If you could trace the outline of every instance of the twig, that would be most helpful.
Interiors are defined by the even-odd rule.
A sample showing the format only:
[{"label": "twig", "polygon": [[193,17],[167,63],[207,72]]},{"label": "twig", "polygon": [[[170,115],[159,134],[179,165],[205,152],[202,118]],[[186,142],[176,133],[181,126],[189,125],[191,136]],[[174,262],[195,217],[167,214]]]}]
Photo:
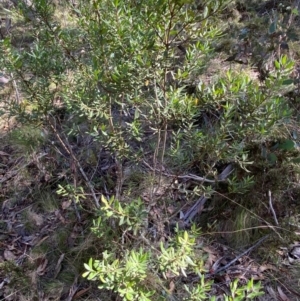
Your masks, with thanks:
[{"label": "twig", "polygon": [[[65,143],[62,139],[54,126],[50,120],[48,120],[51,128],[62,145],[63,147],[72,158],[76,164],[87,184],[90,190],[94,200],[97,208],[101,207],[98,199],[96,195],[93,187],[89,180],[80,163],[76,157],[75,156],[68,142]],[[67,143],[68,145],[65,144]]]},{"label": "twig", "polygon": [[[197,201],[184,215],[183,220],[185,225],[188,226],[196,215],[197,214],[202,211],[207,200],[207,199],[203,194]],[[218,179],[219,181],[223,181],[232,173],[233,169],[231,164],[229,164],[223,171],[219,176]]]},{"label": "twig", "polygon": [[13,85],[13,86],[15,90],[16,103],[20,105],[21,103],[20,97],[17,86],[15,79],[14,80],[13,75],[11,72],[11,77]]},{"label": "twig", "polygon": [[273,207],[272,202],[271,192],[270,190],[268,191],[269,203],[270,209],[273,215],[274,221],[275,219],[275,223],[278,227],[279,224],[277,218],[276,213]]},{"label": "twig", "polygon": [[[201,182],[213,183],[221,181],[225,181],[223,180],[213,180],[207,179],[203,177],[198,176],[193,174],[189,174],[185,175],[177,176],[177,178],[182,179],[189,179]],[[165,174],[167,175],[176,177],[175,176],[175,175]]]},{"label": "twig", "polygon": [[[222,182],[226,180],[226,178],[227,177],[231,174],[233,170],[231,167],[231,165],[230,164],[227,168],[230,166],[230,171],[228,170],[226,170],[227,174],[226,172],[226,177],[223,177],[220,175],[218,179],[213,179],[215,180],[208,179],[205,177],[198,176],[193,174],[181,175],[176,175],[165,172],[162,172],[162,174],[167,176],[176,178],[181,179],[187,179],[194,180],[199,182],[203,182],[215,184],[217,182]],[[143,162],[147,167],[153,171],[157,171],[160,172],[160,170],[153,168],[144,160],[143,161]],[[223,174],[225,171],[225,170],[224,169]]]},{"label": "twig", "polygon": [[224,271],[230,267],[232,265],[238,260],[242,257],[248,253],[249,253],[264,241],[270,235],[266,235],[255,243],[255,244],[239,255],[238,256],[223,267],[222,267],[211,273],[213,275],[218,274],[223,271]]},{"label": "twig", "polygon": [[[159,148],[161,141],[161,131],[158,127],[157,132],[157,143],[154,152],[153,157],[153,161],[154,169],[152,169],[153,173],[153,177],[151,185],[150,196],[151,201],[153,200],[153,196],[155,192],[154,189],[154,177],[155,179],[157,169],[156,168],[157,164],[157,160],[159,149]],[[159,103],[158,102],[158,97],[156,80],[154,77],[154,83],[155,101],[157,102],[157,106],[160,107]],[[159,184],[161,180],[162,170],[161,168],[158,172],[159,172]],[[159,108],[157,119],[160,120],[160,110]]]}]

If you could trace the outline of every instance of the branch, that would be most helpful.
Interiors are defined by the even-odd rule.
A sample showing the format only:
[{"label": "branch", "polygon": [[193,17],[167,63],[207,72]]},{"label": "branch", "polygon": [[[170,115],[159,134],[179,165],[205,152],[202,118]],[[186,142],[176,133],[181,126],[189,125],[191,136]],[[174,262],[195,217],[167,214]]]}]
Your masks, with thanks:
[{"label": "branch", "polygon": [[68,142],[65,143],[62,139],[50,120],[48,120],[50,125],[50,126],[58,139],[63,147],[72,158],[76,164],[87,184],[90,190],[94,200],[97,208],[99,208],[100,207],[99,200],[96,195],[93,187],[89,180],[80,163],[74,154]]},{"label": "branch", "polygon": [[220,268],[215,271],[212,272],[212,275],[218,274],[223,271],[224,271],[230,267],[232,265],[238,260],[242,257],[248,253],[249,253],[264,241],[270,235],[266,235],[255,243],[255,244],[239,255],[238,256],[223,267]]}]

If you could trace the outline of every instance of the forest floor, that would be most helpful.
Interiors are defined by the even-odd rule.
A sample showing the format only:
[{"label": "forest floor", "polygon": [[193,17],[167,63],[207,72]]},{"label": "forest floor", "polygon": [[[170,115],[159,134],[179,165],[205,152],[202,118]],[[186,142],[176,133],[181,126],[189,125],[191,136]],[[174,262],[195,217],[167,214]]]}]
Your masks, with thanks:
[{"label": "forest floor", "polygon": [[[97,258],[102,251],[97,238],[90,231],[93,212],[89,211],[93,204],[90,198],[82,198],[81,205],[57,193],[61,179],[66,179],[71,169],[74,173],[72,179],[74,185],[78,187],[83,180],[82,175],[74,166],[72,159],[66,165],[67,154],[57,148],[58,137],[48,136],[40,128],[20,127],[15,119],[2,113],[0,125],[0,266],[0,300],[91,300],[121,300],[110,292],[102,292],[101,298],[96,285],[82,278],[83,265],[90,257]],[[240,216],[240,229],[236,230],[236,220],[231,217],[237,212],[230,207],[217,211],[213,210],[219,199],[226,198],[221,192],[215,194],[211,204],[199,211],[196,219],[201,226],[203,234],[198,242],[206,253],[204,266],[211,273],[210,278],[214,281],[213,293],[218,296],[229,291],[228,284],[233,278],[245,283],[252,278],[256,281],[262,281],[265,295],[256,300],[300,300],[300,270],[296,263],[300,255],[300,212],[298,188],[299,180],[296,175],[291,175],[298,189],[286,189],[281,203],[267,191],[260,189],[252,195],[261,199],[261,204],[275,201],[275,217],[270,209],[266,210],[270,216],[261,216],[261,220],[279,218],[281,223],[272,225],[268,222],[261,223],[258,228],[272,228],[275,237],[265,237],[264,242],[257,239],[247,239],[246,229],[251,223],[246,222],[252,216]],[[266,16],[270,16],[278,7],[277,1],[263,1],[262,4],[253,7],[238,5],[227,18],[232,23],[231,38],[218,47],[218,55],[213,61],[205,76],[205,81],[229,69],[248,73],[252,80],[259,81],[265,75],[262,66],[252,66],[252,59],[256,54],[259,40],[262,47],[272,44],[275,38],[276,49],[266,54],[264,64],[268,64],[268,57],[272,57],[276,51],[287,53],[300,67],[299,18],[290,14],[281,22],[290,24],[286,36],[279,35],[270,37],[269,32],[264,29]],[[107,152],[103,151],[96,159],[91,156],[91,163],[83,167],[90,180],[97,173],[104,175],[106,183],[111,183],[105,194],[121,194],[125,196],[128,191],[136,189],[145,203],[150,202],[150,194],[146,180],[136,187],[136,183],[148,178],[153,171],[150,163],[146,160],[131,173],[130,179],[126,178],[127,164],[122,165],[122,176],[118,171],[119,166]],[[151,215],[161,236],[172,235],[165,230],[166,220],[168,225],[180,222],[178,212],[187,212],[194,202],[187,203],[182,193],[171,175],[165,173],[161,178],[155,196],[157,200],[167,196],[170,201],[163,206],[151,205]],[[0,96],[5,110],[5,102],[17,101],[15,84],[11,82],[0,87]],[[81,157],[79,141],[71,141],[71,146],[76,156]],[[252,29],[255,33],[247,40],[241,39],[239,32]],[[216,274],[212,272],[216,267],[216,263],[222,267],[227,266],[225,273]],[[44,144],[44,136],[51,140],[48,146]],[[102,192],[98,190],[95,195],[99,198]],[[274,177],[274,185],[278,185],[278,179]],[[289,170],[278,170],[278,173],[286,171],[288,177]]]}]

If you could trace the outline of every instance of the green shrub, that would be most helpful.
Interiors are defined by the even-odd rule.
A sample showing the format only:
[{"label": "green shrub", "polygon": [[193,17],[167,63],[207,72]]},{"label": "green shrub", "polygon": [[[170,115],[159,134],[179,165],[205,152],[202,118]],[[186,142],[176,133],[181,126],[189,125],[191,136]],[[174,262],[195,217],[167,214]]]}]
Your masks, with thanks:
[{"label": "green shrub", "polygon": [[[157,182],[161,182],[163,165],[179,173],[194,171],[216,178],[219,167],[229,163],[236,166],[236,172],[228,181],[228,192],[235,195],[248,193],[261,175],[249,175],[250,169],[259,160],[263,161],[263,166],[272,167],[281,155],[288,161],[287,152],[296,150],[295,143],[290,137],[290,127],[293,111],[285,94],[294,86],[290,78],[294,63],[286,56],[280,56],[273,63],[274,67],[263,83],[249,76],[247,71],[220,70],[218,76],[208,78],[207,74],[211,59],[216,58],[215,47],[225,36],[220,16],[230,0],[207,0],[198,5],[189,0],[119,0],[107,1],[103,0],[79,1],[77,6],[72,8],[68,23],[57,18],[55,6],[44,0],[35,0],[31,7],[19,6],[17,12],[22,16],[34,15],[27,24],[28,33],[32,34],[34,42],[24,49],[14,47],[9,37],[1,41],[1,68],[11,75],[21,93],[22,97],[5,108],[11,116],[15,116],[21,126],[43,126],[53,139],[47,146],[66,157],[66,167],[74,173],[79,170],[84,179],[82,186],[61,183],[58,193],[78,203],[84,202],[91,193],[99,208],[94,184],[100,179],[85,176],[92,156],[103,150],[107,151],[116,163],[116,174],[108,188],[105,182],[99,189],[102,194],[116,194],[115,198],[102,198],[102,207],[97,209],[97,217],[92,228],[103,245],[102,259],[90,259],[84,274],[89,280],[98,280],[100,288],[108,289],[118,293],[125,300],[155,300],[171,294],[166,287],[168,279],[177,279],[194,272],[201,281],[196,287],[185,286],[184,300],[207,300],[212,284],[204,280],[203,253],[198,250],[196,240],[199,234],[194,227],[191,231],[179,231],[167,241],[158,243],[153,237],[149,238],[148,219],[152,203],[146,206],[139,196],[133,194],[122,198],[124,164],[139,164],[147,158],[154,164],[146,177],[151,178],[152,193]],[[230,300],[252,299],[260,293],[260,285],[250,281],[246,287],[237,288],[237,282],[232,283]],[[195,189],[211,191],[216,188],[199,185]],[[77,140],[77,148],[70,145],[72,139]],[[149,284],[151,276],[159,288]],[[45,139],[37,139],[35,143],[46,144]]]}]

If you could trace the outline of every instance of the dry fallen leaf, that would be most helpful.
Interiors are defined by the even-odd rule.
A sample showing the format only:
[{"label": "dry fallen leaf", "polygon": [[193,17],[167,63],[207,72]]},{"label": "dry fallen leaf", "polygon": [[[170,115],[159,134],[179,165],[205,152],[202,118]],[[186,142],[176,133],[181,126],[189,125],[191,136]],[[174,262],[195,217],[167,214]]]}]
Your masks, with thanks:
[{"label": "dry fallen leaf", "polygon": [[10,80],[10,79],[2,75],[0,77],[0,84],[3,85],[7,84]]},{"label": "dry fallen leaf", "polygon": [[43,224],[44,220],[42,216],[38,214],[33,211],[29,210],[28,213],[29,219],[32,219],[36,225],[37,226],[41,226]]},{"label": "dry fallen leaf", "polygon": [[270,264],[263,264],[262,266],[261,264],[258,270],[259,272],[263,272],[267,270],[272,270],[277,271],[278,269],[274,266]]},{"label": "dry fallen leaf", "polygon": [[75,295],[78,289],[78,284],[77,286],[78,278],[79,277],[75,277],[74,281],[72,285],[69,290],[69,295],[66,299],[66,301],[72,301],[74,299],[74,295]]},{"label": "dry fallen leaf", "polygon": [[217,257],[214,250],[213,250],[208,247],[204,247],[203,245],[202,250],[207,253],[208,256],[205,262],[205,266],[204,264],[205,269],[210,270],[212,268],[213,264],[213,263],[217,261]]},{"label": "dry fallen leaf", "polygon": [[281,301],[290,301],[290,300],[284,293],[280,287],[278,285],[277,290],[278,291]]},{"label": "dry fallen leaf", "polygon": [[169,279],[175,278],[176,276],[173,272],[169,271],[168,270],[165,274],[166,278]]},{"label": "dry fallen leaf", "polygon": [[67,200],[69,201],[63,201],[62,204],[62,209],[64,210],[70,207],[70,206],[72,202],[72,200]]},{"label": "dry fallen leaf", "polygon": [[36,247],[42,244],[45,240],[49,238],[49,236],[46,236],[44,237],[39,241],[35,244],[35,248]]},{"label": "dry fallen leaf", "polygon": [[5,279],[4,282],[3,280],[0,284],[0,289],[3,289],[3,287],[6,283]]},{"label": "dry fallen leaf", "polygon": [[172,294],[173,293],[175,289],[175,285],[173,281],[171,281],[169,285],[169,293]]},{"label": "dry fallen leaf", "polygon": [[91,286],[85,289],[83,289],[79,291],[74,295],[73,299],[78,299],[79,298],[88,292],[91,288]]},{"label": "dry fallen leaf", "polygon": [[0,155],[3,156],[9,156],[9,154],[5,152],[1,151],[0,150]]},{"label": "dry fallen leaf", "polygon": [[53,278],[55,279],[59,273],[61,269],[61,262],[63,261],[65,254],[62,254],[59,259],[56,265],[55,269],[54,276]]},{"label": "dry fallen leaf", "polygon": [[8,261],[12,261],[16,259],[16,256],[9,250],[5,250],[4,253],[4,258]]},{"label": "dry fallen leaf", "polygon": [[36,271],[37,274],[41,276],[41,275],[45,275],[43,274],[45,273],[48,262],[48,260],[44,257],[42,258],[40,258],[39,263],[39,265]]},{"label": "dry fallen leaf", "polygon": [[276,300],[277,299],[277,295],[274,289],[270,286],[266,286],[267,291],[270,296]]},{"label": "dry fallen leaf", "polygon": [[65,218],[61,215],[61,214],[59,210],[57,210],[55,211],[55,215],[58,219],[59,217],[59,219],[64,225],[66,222]]},{"label": "dry fallen leaf", "polygon": [[168,213],[172,215],[172,213],[173,215],[176,209],[175,206],[168,206],[167,209]]}]

